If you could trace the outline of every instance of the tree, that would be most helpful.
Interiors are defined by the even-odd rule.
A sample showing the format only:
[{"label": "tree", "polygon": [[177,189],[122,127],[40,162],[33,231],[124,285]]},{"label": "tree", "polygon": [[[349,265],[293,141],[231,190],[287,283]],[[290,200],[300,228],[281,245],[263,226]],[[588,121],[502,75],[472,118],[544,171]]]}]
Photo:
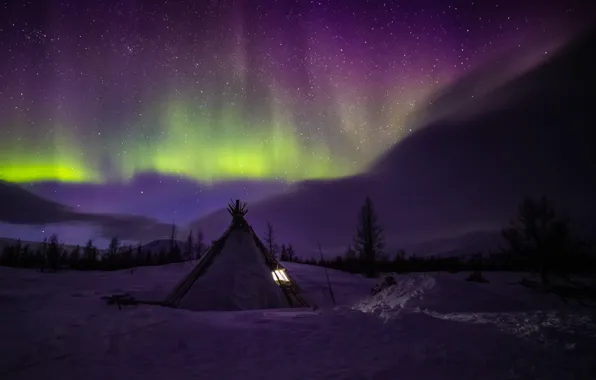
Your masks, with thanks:
[{"label": "tree", "polygon": [[398,250],[393,258],[391,262],[391,267],[393,271],[400,271],[400,272],[404,271],[404,268],[407,261],[406,257],[406,253],[404,249],[398,249]]},{"label": "tree", "polygon": [[22,251],[22,244],[20,238],[15,245],[8,244],[4,246],[2,251],[1,260],[3,265],[18,267],[24,263],[25,257],[21,255]]},{"label": "tree", "polygon": [[162,265],[167,264],[167,254],[164,248],[162,247],[159,252],[157,261],[157,265]]},{"label": "tree", "polygon": [[176,223],[172,223],[171,229],[170,240],[170,251],[173,251],[174,249],[177,245],[176,238],[177,232],[177,228],[175,224]]},{"label": "tree", "polygon": [[120,247],[120,242],[118,238],[117,237],[113,237],[110,242],[108,249],[108,255],[113,257],[114,256],[118,253],[119,245]]},{"label": "tree", "polygon": [[90,238],[83,249],[84,260],[86,265],[91,268],[95,267],[95,266],[97,259],[97,251],[93,244],[93,242]]},{"label": "tree", "polygon": [[118,257],[117,256],[120,245],[120,241],[117,237],[113,237],[110,241],[107,254],[105,260],[102,260],[102,265],[104,262],[108,270],[112,270],[117,269],[118,265],[117,261]]},{"label": "tree", "polygon": [[558,216],[553,205],[545,196],[537,200],[526,198],[519,204],[517,218],[512,220],[508,226],[502,230],[502,236],[508,244],[508,253],[523,256],[540,274],[542,283],[546,285],[550,283],[549,272],[561,272],[565,265],[564,258],[570,250],[572,244],[567,221]]},{"label": "tree", "polygon": [[24,264],[26,267],[30,267],[33,263],[33,259],[32,255],[30,251],[30,248],[28,244],[23,245],[22,254]]},{"label": "tree", "polygon": [[152,253],[150,249],[146,249],[144,256],[146,256],[145,257],[144,261],[145,265],[154,265],[156,260],[154,258]]},{"label": "tree", "polygon": [[22,253],[22,243],[20,239],[18,239],[14,247],[14,252],[13,250],[14,258],[14,264],[15,266],[19,266],[23,260]]},{"label": "tree", "polygon": [[12,245],[4,245],[2,253],[2,257],[3,265],[9,266],[13,266],[15,265],[14,254],[13,255],[14,249]]},{"label": "tree", "polygon": [[190,230],[187,239],[185,250],[185,256],[183,260],[188,261],[192,260],[194,244],[193,246],[193,237],[192,230]]},{"label": "tree", "polygon": [[292,245],[290,243],[287,247],[286,251],[288,259],[288,261],[293,261],[296,259],[295,252],[295,251]]},{"label": "tree", "polygon": [[206,248],[204,236],[202,230],[199,229],[197,232],[195,248],[195,259],[200,259],[202,255],[206,250]]},{"label": "tree", "polygon": [[175,224],[173,223],[172,222],[172,226],[170,238],[170,249],[167,256],[167,262],[172,263],[181,261],[181,254],[179,246],[178,248],[178,243],[176,239],[177,232],[177,228]]},{"label": "tree", "polygon": [[71,250],[69,258],[70,266],[72,268],[78,268],[79,264],[80,256],[80,247],[81,246],[77,245]]},{"label": "tree", "polygon": [[47,260],[48,240],[45,236],[42,242],[42,248],[38,257],[38,262],[40,272],[44,272],[47,266]]},{"label": "tree", "polygon": [[361,209],[358,221],[357,233],[354,240],[354,248],[363,264],[364,264],[366,275],[373,278],[376,274],[375,267],[375,260],[381,257],[383,253],[384,243],[383,232],[381,228],[378,224],[372,201],[369,197],[366,197],[364,204]]},{"label": "tree", "polygon": [[64,244],[61,244],[60,247],[61,253],[59,262],[59,266],[60,268],[67,267],[69,264],[70,252],[65,248]]},{"label": "tree", "polygon": [[357,257],[357,253],[352,246],[349,246],[346,251],[345,255],[344,255],[346,260],[355,260]]},{"label": "tree", "polygon": [[120,267],[128,268],[134,266],[133,259],[133,253],[134,251],[132,245],[128,244],[130,245],[126,246],[122,253]]},{"label": "tree", "polygon": [[46,256],[46,261],[51,271],[58,271],[59,263],[61,252],[58,236],[56,234],[52,234],[49,240],[47,245]]},{"label": "tree", "polygon": [[273,257],[277,257],[276,256],[278,249],[277,244],[276,246],[275,241],[274,230],[272,226],[268,221],[267,225],[267,229],[264,240],[265,240],[265,244],[269,254]]},{"label": "tree", "polygon": [[282,244],[280,248],[280,260],[283,261],[289,261],[288,255],[287,253],[287,249],[285,244]]},{"label": "tree", "polygon": [[140,242],[137,244],[135,258],[135,262],[137,266],[142,266],[146,264],[145,259],[145,255],[144,257],[142,249],[142,245]]}]

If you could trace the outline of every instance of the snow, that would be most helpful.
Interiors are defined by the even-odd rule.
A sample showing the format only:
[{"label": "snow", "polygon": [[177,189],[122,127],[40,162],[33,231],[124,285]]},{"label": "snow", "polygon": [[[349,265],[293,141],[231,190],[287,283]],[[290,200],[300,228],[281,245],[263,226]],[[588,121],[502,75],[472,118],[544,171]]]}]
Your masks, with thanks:
[{"label": "snow", "polygon": [[235,230],[229,233],[221,252],[215,255],[214,260],[206,271],[195,282],[181,300],[179,307],[191,310],[248,310],[255,309],[288,308],[289,305],[281,289],[276,283],[262,253],[258,249],[251,233],[247,230]]},{"label": "snow", "polygon": [[0,268],[0,378],[7,379],[214,379],[513,379],[592,379],[596,370],[596,327],[594,319],[585,309],[571,309],[554,297],[539,295],[516,284],[521,275],[508,273],[486,273],[489,285],[464,282],[466,274],[413,274],[396,276],[398,284],[373,297],[368,296],[374,282],[357,275],[328,270],[337,305],[332,303],[323,268],[291,263],[283,265],[310,298],[322,307],[317,312],[298,309],[225,312],[198,312],[154,306],[128,306],[120,310],[99,300],[102,295],[127,291],[146,297],[163,298],[194,266],[190,263],[112,272],[64,272],[44,274],[22,269]]}]

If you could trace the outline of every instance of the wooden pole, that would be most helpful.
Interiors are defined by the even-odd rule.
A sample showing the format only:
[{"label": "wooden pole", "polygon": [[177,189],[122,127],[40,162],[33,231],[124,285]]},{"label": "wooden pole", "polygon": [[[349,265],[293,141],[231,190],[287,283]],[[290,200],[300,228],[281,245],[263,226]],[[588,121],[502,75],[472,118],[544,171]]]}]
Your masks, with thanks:
[{"label": "wooden pole", "polygon": [[[328,284],[330,294],[334,305],[336,305],[336,301],[332,289],[327,269],[325,266],[323,266]],[[322,251],[320,243],[318,243],[318,246],[322,264],[324,261],[324,257],[323,259]]]}]

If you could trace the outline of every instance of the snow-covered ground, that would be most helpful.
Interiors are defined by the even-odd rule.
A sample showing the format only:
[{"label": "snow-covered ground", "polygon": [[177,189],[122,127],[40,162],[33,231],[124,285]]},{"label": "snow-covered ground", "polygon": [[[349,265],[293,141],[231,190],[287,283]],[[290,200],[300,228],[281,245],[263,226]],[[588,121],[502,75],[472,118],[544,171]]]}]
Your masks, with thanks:
[{"label": "snow-covered ground", "polygon": [[323,268],[286,263],[289,272],[300,284],[307,296],[321,307],[319,311],[310,313],[267,311],[235,312],[196,312],[151,306],[130,306],[120,310],[101,301],[99,296],[127,291],[144,298],[163,298],[193,266],[188,263],[113,272],[70,272],[43,274],[29,270],[0,268],[0,379],[168,379],[471,379],[596,379],[596,322],[584,309],[571,310],[554,297],[535,294],[516,284],[520,275],[504,273],[487,273],[490,285],[464,282],[465,274],[416,274],[396,276],[399,284],[374,297],[368,295],[373,282],[356,275],[328,270],[337,304],[333,306]]}]

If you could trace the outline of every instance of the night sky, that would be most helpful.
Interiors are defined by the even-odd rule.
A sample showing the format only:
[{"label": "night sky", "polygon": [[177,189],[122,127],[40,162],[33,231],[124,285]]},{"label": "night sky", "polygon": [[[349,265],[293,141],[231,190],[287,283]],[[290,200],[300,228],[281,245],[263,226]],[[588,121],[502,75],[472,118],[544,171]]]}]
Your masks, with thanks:
[{"label": "night sky", "polygon": [[[0,179],[84,212],[116,213],[148,216],[164,223],[186,223],[223,205],[228,198],[259,199],[284,190],[288,183],[304,180],[335,179],[365,172],[372,162],[416,129],[407,119],[430,96],[466,74],[504,54],[518,53],[520,71],[541,61],[563,42],[590,11],[579,2],[565,2],[475,1],[120,1],[7,1],[0,4]],[[39,240],[53,227],[4,224],[0,235]],[[66,239],[79,242],[89,237],[72,227],[59,229]]]}]

